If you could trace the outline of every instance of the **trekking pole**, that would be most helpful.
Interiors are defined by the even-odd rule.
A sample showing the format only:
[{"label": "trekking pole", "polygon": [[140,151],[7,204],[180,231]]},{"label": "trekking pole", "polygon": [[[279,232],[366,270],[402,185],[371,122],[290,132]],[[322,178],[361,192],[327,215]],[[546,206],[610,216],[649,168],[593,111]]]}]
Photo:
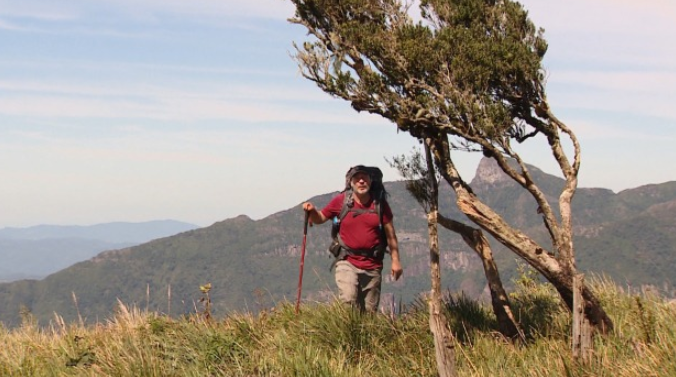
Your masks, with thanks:
[{"label": "trekking pole", "polygon": [[295,313],[298,314],[301,297],[304,262],[306,245],[308,224],[309,220],[309,211],[305,211],[304,226],[304,231],[302,244],[300,264],[299,280],[298,284],[296,305],[295,308]]}]

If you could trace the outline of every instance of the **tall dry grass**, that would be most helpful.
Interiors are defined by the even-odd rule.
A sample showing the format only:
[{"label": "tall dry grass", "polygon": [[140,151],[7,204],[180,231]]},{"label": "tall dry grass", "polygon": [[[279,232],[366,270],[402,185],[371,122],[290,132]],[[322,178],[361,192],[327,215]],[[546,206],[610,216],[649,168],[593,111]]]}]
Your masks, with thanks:
[{"label": "tall dry grass", "polygon": [[[406,313],[394,317],[387,315],[362,315],[337,304],[304,304],[296,316],[293,305],[286,303],[257,315],[239,314],[220,319],[208,319],[205,312],[177,319],[132,308],[120,303],[114,316],[106,322],[87,326],[81,323],[65,323],[58,315],[48,324],[36,324],[26,312],[22,326],[11,329],[0,327],[0,376],[403,376],[436,376],[432,337],[429,332],[426,306],[422,300],[410,305]],[[463,295],[448,295],[445,301],[449,323],[456,338],[455,350],[459,376],[676,376],[676,364],[673,354],[676,349],[676,305],[648,290],[629,292],[604,279],[593,281],[592,285],[615,323],[615,334],[595,337],[593,358],[586,366],[572,361],[570,346],[570,317],[551,288],[526,276],[519,281],[519,287],[511,298],[516,312],[528,335],[525,343],[511,343],[502,338],[496,330],[495,319],[485,307]]]}]

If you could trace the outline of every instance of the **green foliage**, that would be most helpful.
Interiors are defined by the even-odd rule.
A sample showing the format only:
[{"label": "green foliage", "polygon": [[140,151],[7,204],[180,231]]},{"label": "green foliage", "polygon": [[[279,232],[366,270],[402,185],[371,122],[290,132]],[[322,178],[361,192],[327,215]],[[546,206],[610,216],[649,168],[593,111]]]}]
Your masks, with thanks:
[{"label": "green foliage", "polygon": [[297,59],[303,75],[329,94],[350,101],[355,110],[376,113],[396,123],[401,130],[408,131],[414,136],[445,134],[459,136],[468,145],[502,148],[506,153],[510,148],[502,137],[516,137],[511,131],[526,124],[543,131],[545,124],[533,121],[531,111],[545,100],[541,62],[548,47],[542,31],[535,27],[520,3],[511,1],[455,0],[422,0],[420,6],[423,21],[415,23],[411,20],[401,2],[394,0],[345,1],[325,0],[292,0],[296,8],[296,17],[290,21],[305,26],[315,39],[297,46]]},{"label": "green foliage", "polygon": [[445,300],[445,307],[450,318],[451,328],[454,332],[456,337],[461,341],[469,341],[478,333],[485,333],[497,329],[497,322],[492,310],[486,307],[475,300],[471,299],[464,294],[454,295],[448,294]]},{"label": "green foliage", "polygon": [[510,302],[518,323],[520,323],[527,337],[531,338],[536,337],[546,337],[554,335],[548,332],[556,329],[568,331],[566,323],[562,323],[557,326],[549,326],[564,316],[567,312],[559,296],[553,287],[549,284],[540,282],[538,272],[522,264],[518,265],[519,275],[515,280],[516,291],[510,294]]},{"label": "green foliage", "polygon": [[224,334],[214,333],[216,334],[211,334],[205,339],[204,352],[207,365],[222,364],[229,364],[234,362],[239,359],[247,357],[246,349],[239,344],[236,336],[229,334]]},{"label": "green foliage", "polygon": [[419,149],[414,148],[409,156],[403,155],[393,157],[392,161],[388,161],[391,167],[396,168],[401,176],[405,179],[407,191],[413,196],[426,212],[429,212],[430,204],[438,202],[438,199],[432,197],[433,188],[432,183],[440,181],[440,174],[435,170],[433,174],[436,181],[430,182],[429,175],[429,170],[425,159]]}]

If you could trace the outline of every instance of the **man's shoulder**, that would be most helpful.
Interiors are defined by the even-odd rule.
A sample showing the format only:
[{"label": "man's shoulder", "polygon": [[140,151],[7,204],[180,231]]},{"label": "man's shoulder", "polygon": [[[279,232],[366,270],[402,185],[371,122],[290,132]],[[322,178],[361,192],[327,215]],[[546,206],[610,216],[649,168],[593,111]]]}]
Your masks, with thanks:
[{"label": "man's shoulder", "polygon": [[343,205],[345,196],[345,192],[341,192],[334,196],[324,208],[325,215],[329,213],[327,212],[333,212],[340,211]]},{"label": "man's shoulder", "polygon": [[383,199],[382,202],[382,210],[384,213],[386,217],[393,217],[393,212],[391,207],[389,203],[386,199]]},{"label": "man's shoulder", "polygon": [[347,191],[344,191],[339,193],[332,198],[330,202],[335,202],[339,201],[342,202],[345,200],[346,192]]}]

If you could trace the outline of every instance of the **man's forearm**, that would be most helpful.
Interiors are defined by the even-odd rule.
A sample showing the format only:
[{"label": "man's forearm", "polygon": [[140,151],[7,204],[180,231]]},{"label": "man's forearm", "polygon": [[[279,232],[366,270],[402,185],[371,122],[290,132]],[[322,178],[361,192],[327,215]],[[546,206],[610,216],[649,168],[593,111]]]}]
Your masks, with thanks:
[{"label": "man's forearm", "polygon": [[399,255],[398,248],[394,248],[394,249],[390,247],[390,251],[391,259],[398,262],[400,261]]},{"label": "man's forearm", "polygon": [[309,218],[313,224],[321,224],[327,221],[326,217],[324,217],[322,213],[315,208],[314,208],[307,212],[309,212]]},{"label": "man's forearm", "polygon": [[399,256],[398,241],[395,230],[392,224],[390,223],[385,225],[385,229],[386,237],[391,256],[393,261],[399,261]]}]

